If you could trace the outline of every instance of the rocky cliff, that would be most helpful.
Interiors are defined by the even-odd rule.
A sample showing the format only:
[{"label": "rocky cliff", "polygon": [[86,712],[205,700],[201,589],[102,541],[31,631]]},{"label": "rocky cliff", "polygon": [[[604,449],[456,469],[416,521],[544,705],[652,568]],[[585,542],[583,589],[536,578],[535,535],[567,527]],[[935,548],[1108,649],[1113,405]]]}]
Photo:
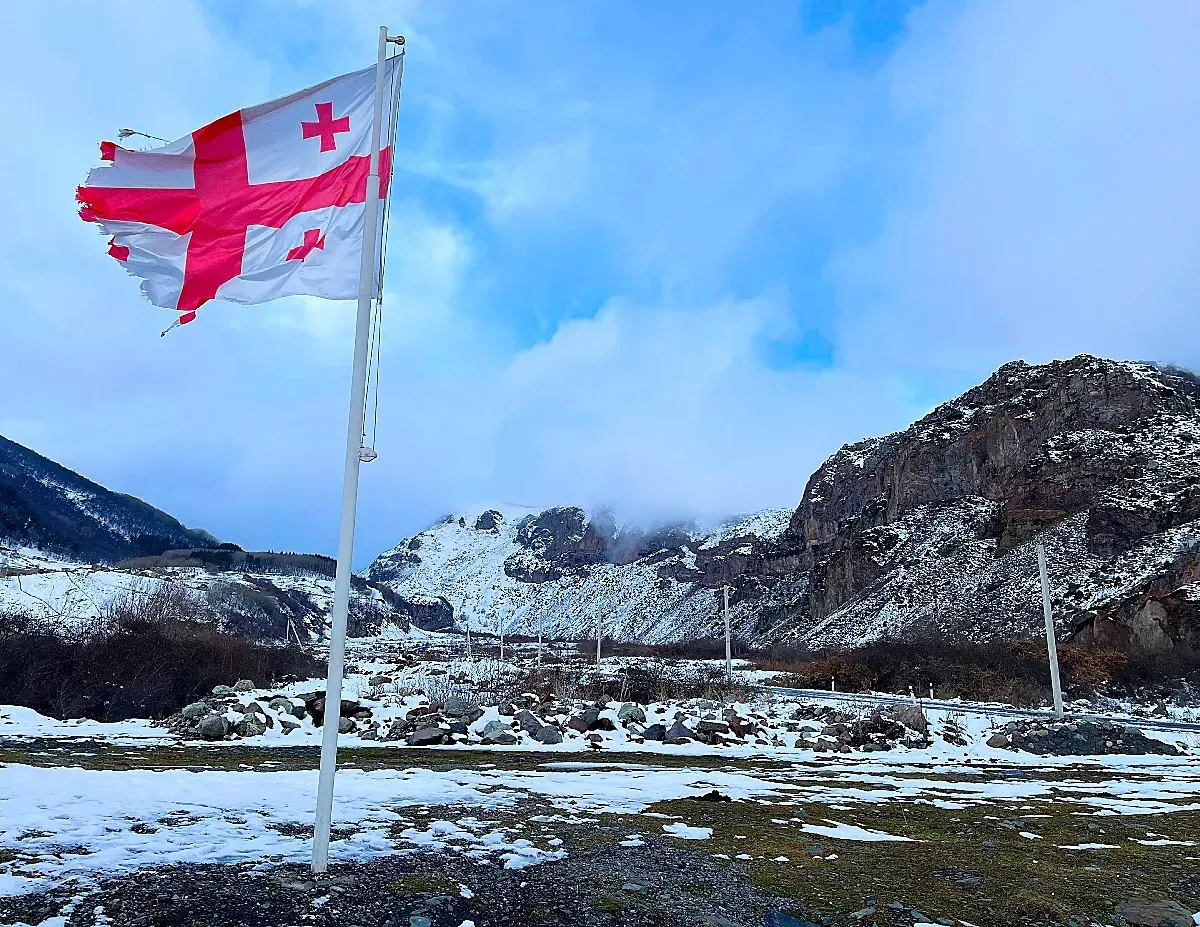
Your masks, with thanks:
[{"label": "rocky cliff", "polygon": [[714,526],[674,525],[652,530],[619,529],[610,516],[567,507],[541,511],[495,509],[448,519],[378,558],[368,574],[401,593],[442,596],[453,605],[458,622],[579,636],[594,633],[598,613],[612,636],[653,641],[692,636],[717,630],[719,589],[728,582],[733,590],[735,627],[748,640],[792,639],[816,646],[850,645],[884,637],[934,632],[978,638],[1038,634],[1042,622],[1035,544],[1047,548],[1056,618],[1062,635],[1135,650],[1200,649],[1200,380],[1183,370],[1083,357],[1037,366],[1014,362],[901,432],[842,447],[810,478],[799,506],[790,514],[775,512]]}]

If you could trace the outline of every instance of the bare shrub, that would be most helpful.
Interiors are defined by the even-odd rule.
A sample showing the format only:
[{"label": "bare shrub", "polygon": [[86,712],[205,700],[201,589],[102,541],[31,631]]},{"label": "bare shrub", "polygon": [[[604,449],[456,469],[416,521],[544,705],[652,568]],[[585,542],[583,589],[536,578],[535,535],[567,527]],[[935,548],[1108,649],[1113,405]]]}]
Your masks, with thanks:
[{"label": "bare shrub", "polygon": [[21,705],[58,718],[85,717],[108,722],[135,717],[161,718],[210,693],[213,686],[248,678],[265,687],[288,677],[306,678],[324,673],[323,664],[298,647],[267,646],[225,632],[200,617],[206,615],[204,600],[186,589],[169,583],[133,590],[113,603],[99,619],[65,635],[37,622],[0,621],[0,703]]}]

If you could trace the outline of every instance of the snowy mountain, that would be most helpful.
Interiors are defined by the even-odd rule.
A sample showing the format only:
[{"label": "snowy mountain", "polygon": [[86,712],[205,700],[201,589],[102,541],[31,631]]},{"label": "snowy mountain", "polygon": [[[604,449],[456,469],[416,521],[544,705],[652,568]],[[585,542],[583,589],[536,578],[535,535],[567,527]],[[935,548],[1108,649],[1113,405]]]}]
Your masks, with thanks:
[{"label": "snowy mountain", "polygon": [[405,597],[440,597],[452,605],[457,626],[489,631],[580,638],[595,636],[599,617],[605,635],[621,640],[662,641],[710,634],[717,613],[719,577],[707,577],[697,566],[697,552],[725,543],[743,542],[747,548],[786,529],[791,509],[763,513],[704,531],[693,525],[668,526],[655,531],[619,530],[607,513],[588,514],[578,507],[560,507],[541,511],[507,505],[452,515],[380,556],[368,567],[367,576]]},{"label": "snowy mountain", "polygon": [[680,639],[718,631],[720,586],[731,584],[735,629],[748,641],[791,640],[815,646],[852,645],[889,637],[936,633],[980,639],[1038,634],[1042,623],[1035,545],[1046,546],[1059,633],[1129,650],[1200,650],[1200,379],[1180,370],[1082,356],[1037,367],[1016,361],[903,431],[841,448],[811,477],[796,511],[769,512],[705,531],[686,524],[648,531],[617,527],[609,515],[564,506],[542,512],[506,507],[461,513],[405,541],[373,562],[367,575],[402,595],[437,596],[451,603],[458,625],[575,637],[595,635],[598,615],[608,636],[650,642]]},{"label": "snowy mountain", "polygon": [[[221,544],[206,531],[188,529],[165,513],[132,496],[116,493],[18,444],[0,437],[0,617],[9,614],[43,620],[65,632],[140,600],[167,595],[187,609],[230,630],[261,639],[283,640],[290,635],[305,640],[322,637],[332,600],[334,562],[325,556],[244,552],[235,545]],[[392,626],[404,629],[412,623],[431,629],[445,627],[450,619],[449,606],[435,599],[409,602],[356,576],[352,595],[351,634],[370,635]]]},{"label": "snowy mountain", "polygon": [[109,563],[125,558],[158,554],[168,549],[215,547],[218,541],[206,532],[186,528],[171,516],[132,496],[113,492],[5,437],[0,437],[0,543],[40,549],[76,560]]}]

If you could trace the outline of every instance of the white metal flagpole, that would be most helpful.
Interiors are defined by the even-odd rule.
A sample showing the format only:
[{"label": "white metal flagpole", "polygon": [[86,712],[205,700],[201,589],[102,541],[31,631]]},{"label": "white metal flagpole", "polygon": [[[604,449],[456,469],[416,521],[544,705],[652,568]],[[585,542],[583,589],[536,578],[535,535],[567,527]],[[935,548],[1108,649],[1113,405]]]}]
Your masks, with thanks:
[{"label": "white metal flagpole", "polygon": [[340,716],[347,618],[351,586],[354,535],[365,408],[366,374],[372,300],[375,296],[376,242],[379,205],[379,156],[384,98],[384,69],[388,38],[386,26],[381,26],[379,32],[375,98],[365,205],[365,216],[358,300],[350,409],[348,424],[342,502],[329,653],[312,863],[313,873],[322,873],[327,869]]},{"label": "white metal flagpole", "polygon": [[1048,578],[1045,549],[1043,544],[1039,543],[1037,547],[1037,553],[1043,604],[1054,708],[1054,712],[1057,717],[1062,717],[1064,713],[1052,607]]}]

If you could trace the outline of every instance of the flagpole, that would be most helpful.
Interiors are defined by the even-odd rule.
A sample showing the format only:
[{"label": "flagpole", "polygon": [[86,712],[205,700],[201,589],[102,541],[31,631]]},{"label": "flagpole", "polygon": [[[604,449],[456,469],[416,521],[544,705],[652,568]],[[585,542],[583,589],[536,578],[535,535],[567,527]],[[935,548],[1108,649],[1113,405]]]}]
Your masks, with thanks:
[{"label": "flagpole", "polygon": [[365,203],[364,225],[354,349],[354,354],[339,536],[330,640],[312,861],[312,872],[323,873],[327,869],[344,664],[347,619],[351,585],[354,536],[365,408],[366,375],[372,300],[375,295],[376,244],[379,204],[379,153],[382,125],[385,61],[388,38],[386,26],[381,26],[379,32],[374,108]]}]

